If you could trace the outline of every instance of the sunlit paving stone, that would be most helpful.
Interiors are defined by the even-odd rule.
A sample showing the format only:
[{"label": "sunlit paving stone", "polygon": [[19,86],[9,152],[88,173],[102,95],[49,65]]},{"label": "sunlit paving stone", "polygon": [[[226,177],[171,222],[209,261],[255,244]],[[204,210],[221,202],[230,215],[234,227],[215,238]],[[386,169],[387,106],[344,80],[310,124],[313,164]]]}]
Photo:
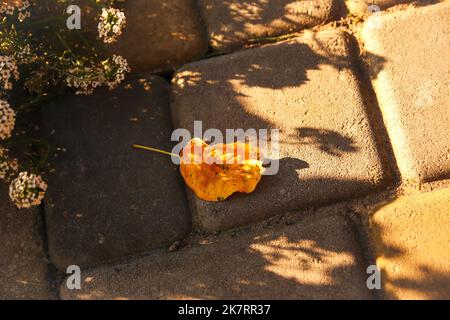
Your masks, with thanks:
[{"label": "sunlit paving stone", "polygon": [[198,199],[189,191],[191,206],[197,227],[206,231],[222,230],[257,221],[282,212],[357,197],[375,190],[382,185],[385,173],[364,102],[358,83],[348,41],[343,33],[332,31],[317,33],[310,33],[294,40],[240,52],[187,65],[176,74],[173,83],[172,112],[176,127],[186,128],[193,132],[194,121],[202,121],[203,129],[216,128],[225,133],[227,129],[280,129],[280,141],[279,170],[276,175],[264,176],[254,192],[249,195],[234,195],[225,201],[217,203],[206,202]]},{"label": "sunlit paving stone", "polygon": [[407,4],[413,2],[417,4],[425,4],[433,1],[428,0],[421,0],[417,1],[411,0],[342,0],[345,4],[349,12],[356,15],[369,15],[376,12],[387,9],[393,6],[403,4]]},{"label": "sunlit paving stone", "polygon": [[287,0],[267,1],[263,0],[251,1],[229,0],[200,0],[199,5],[204,19],[206,23],[210,40],[210,44],[214,49],[221,50],[228,50],[242,46],[250,40],[271,36],[279,36],[297,31],[337,18],[339,11],[339,5],[338,0],[319,0],[309,1]]},{"label": "sunlit paving stone", "polygon": [[84,272],[80,291],[67,289],[64,282],[61,288],[62,299],[303,299],[370,299],[374,296],[366,287],[367,276],[365,272],[366,266],[359,247],[354,226],[342,216],[310,217],[297,225],[260,229],[231,238],[227,235],[209,239],[200,244],[195,244],[174,253],[155,253],[145,258],[135,260],[128,264],[99,268]]},{"label": "sunlit paving stone", "polygon": [[131,148],[134,143],[141,142],[167,150],[171,149],[170,137],[172,130],[168,100],[168,82],[158,77],[151,76],[144,80],[130,81],[114,91],[100,90],[91,96],[65,96],[46,105],[42,110],[42,126],[43,136],[52,148],[49,160],[51,168],[48,179],[49,185],[45,202],[45,210],[50,256],[59,269],[64,270],[69,265],[90,266],[128,255],[163,246],[170,246],[173,242],[186,236],[190,232],[191,221],[178,168],[167,158],[159,155],[140,152]]},{"label": "sunlit paving stone", "polygon": [[381,268],[383,287],[386,298],[393,299],[450,299],[450,262],[449,251],[450,235],[449,231],[450,221],[450,189],[405,197],[393,201],[372,214],[371,221],[372,238],[376,256],[377,265]]},{"label": "sunlit paving stone", "polygon": [[436,5],[396,12],[391,14],[373,16],[365,24],[363,36],[373,83],[402,176],[406,180],[432,180],[445,177],[450,175],[450,20],[450,4],[448,1]]}]

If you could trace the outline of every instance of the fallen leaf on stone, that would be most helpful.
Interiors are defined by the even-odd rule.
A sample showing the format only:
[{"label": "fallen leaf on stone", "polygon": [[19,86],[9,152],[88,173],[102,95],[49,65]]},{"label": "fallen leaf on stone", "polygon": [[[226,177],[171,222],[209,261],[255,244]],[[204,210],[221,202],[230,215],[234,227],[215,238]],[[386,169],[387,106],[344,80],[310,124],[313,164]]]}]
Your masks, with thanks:
[{"label": "fallen leaf on stone", "polygon": [[252,147],[248,144],[237,142],[229,144],[219,144],[210,146],[199,138],[193,138],[182,151],[180,155],[181,160],[180,169],[182,175],[186,183],[200,199],[207,201],[222,201],[226,199],[236,192],[247,193],[252,193],[261,179],[262,163],[259,159],[259,150]]},{"label": "fallen leaf on stone", "polygon": [[[248,194],[253,192],[261,179],[261,174],[263,169],[259,149],[248,144],[240,142],[236,142],[229,144],[219,144],[211,146],[199,138],[194,138],[184,147],[180,154],[180,172],[185,182],[198,198],[207,201],[223,201],[235,193],[239,192]],[[175,156],[173,154],[153,148],[137,145],[133,147]]]}]

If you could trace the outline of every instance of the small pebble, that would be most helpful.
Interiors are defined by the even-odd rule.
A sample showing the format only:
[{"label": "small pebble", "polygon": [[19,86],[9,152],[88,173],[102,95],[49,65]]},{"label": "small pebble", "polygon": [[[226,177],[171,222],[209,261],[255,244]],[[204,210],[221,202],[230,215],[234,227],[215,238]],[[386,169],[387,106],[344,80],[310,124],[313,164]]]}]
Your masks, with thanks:
[{"label": "small pebble", "polygon": [[180,247],[181,243],[180,241],[177,241],[173,243],[169,248],[169,252],[173,252],[178,251],[179,247]]}]

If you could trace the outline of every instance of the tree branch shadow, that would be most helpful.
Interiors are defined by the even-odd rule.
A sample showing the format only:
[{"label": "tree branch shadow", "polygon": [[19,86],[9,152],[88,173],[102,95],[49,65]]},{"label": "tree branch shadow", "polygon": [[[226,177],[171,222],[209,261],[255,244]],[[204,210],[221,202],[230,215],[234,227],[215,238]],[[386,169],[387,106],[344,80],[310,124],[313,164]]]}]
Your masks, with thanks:
[{"label": "tree branch shadow", "polygon": [[339,13],[338,2],[332,1],[326,4],[330,6],[329,10],[330,14],[325,17],[318,7],[322,5],[309,1],[279,0],[276,4],[263,0],[242,1],[230,0],[219,1],[213,0],[200,0],[201,7],[204,8],[204,18],[207,22],[211,42],[217,50],[225,52],[238,48],[256,39],[271,36],[279,36],[301,30],[308,27],[331,20],[335,15]]},{"label": "tree branch shadow", "polygon": [[316,147],[330,155],[340,157],[343,153],[352,152],[357,152],[359,148],[355,144],[355,142],[352,138],[346,137],[332,130],[305,127],[303,128],[298,128],[298,144],[312,144],[318,146]]},{"label": "tree branch shadow", "polygon": [[[383,289],[381,297],[385,299],[424,299],[428,300],[445,299],[449,299],[450,275],[437,270],[432,264],[412,261],[408,257],[415,248],[401,247],[392,243],[392,240],[387,240],[384,236],[387,232],[383,226],[374,219],[375,214],[384,208],[395,202],[398,198],[396,195],[392,194],[385,199],[379,199],[368,207],[363,217],[366,221],[367,240],[369,243],[369,249],[374,264],[376,259],[381,261],[381,276]],[[422,230],[415,231],[420,234]],[[418,245],[426,245],[424,242]],[[387,270],[393,268],[397,270]]]}]

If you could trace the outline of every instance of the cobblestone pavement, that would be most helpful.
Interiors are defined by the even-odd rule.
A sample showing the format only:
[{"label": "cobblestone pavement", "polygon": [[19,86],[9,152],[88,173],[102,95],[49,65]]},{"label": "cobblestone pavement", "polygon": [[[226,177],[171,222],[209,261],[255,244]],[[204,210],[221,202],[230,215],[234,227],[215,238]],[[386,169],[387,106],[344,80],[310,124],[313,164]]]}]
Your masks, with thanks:
[{"label": "cobblestone pavement", "polygon": [[[136,1],[127,2],[130,26],[122,48],[115,48],[132,61],[135,73],[117,92],[98,91],[91,97],[68,96],[44,106],[39,114],[42,137],[49,141],[54,151],[49,160],[53,170],[48,176],[49,190],[42,213],[19,211],[1,202],[0,235],[4,244],[1,280],[0,298],[48,298],[57,295],[63,299],[278,299],[450,299],[450,85],[450,1],[370,1],[346,0],[245,2],[232,0],[164,1]],[[252,195],[237,195],[218,203],[203,202],[184,187],[176,166],[161,155],[136,152],[129,147],[136,142],[170,151],[172,130],[182,128],[192,129],[194,121],[202,121],[204,129],[280,129],[280,170],[277,175],[265,177]],[[82,267],[81,290],[69,290],[63,277],[69,264]],[[367,281],[375,264],[380,268],[381,289],[371,287]]]}]

